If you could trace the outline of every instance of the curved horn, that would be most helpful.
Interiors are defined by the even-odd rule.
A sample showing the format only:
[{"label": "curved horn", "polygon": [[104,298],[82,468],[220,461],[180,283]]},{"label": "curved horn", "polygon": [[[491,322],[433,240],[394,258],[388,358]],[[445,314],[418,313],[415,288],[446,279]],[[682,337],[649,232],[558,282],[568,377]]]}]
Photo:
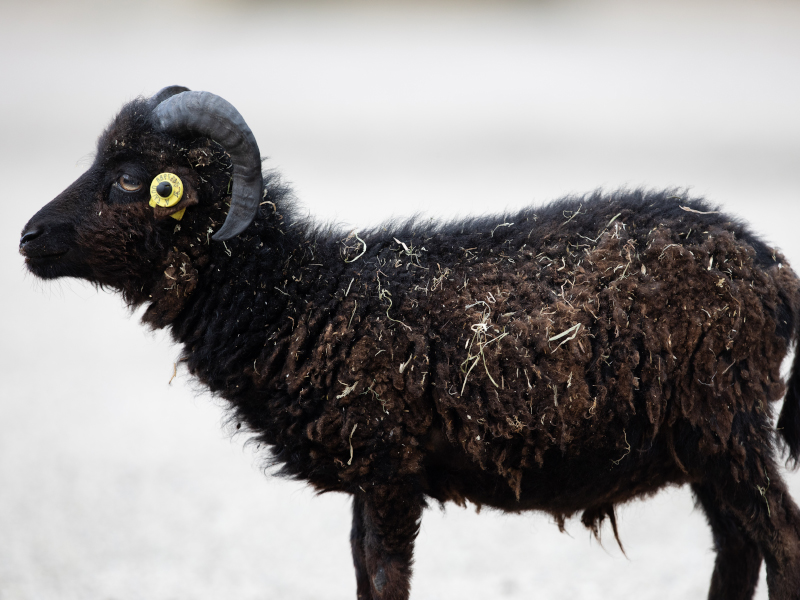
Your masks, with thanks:
[{"label": "curved horn", "polygon": [[172,86],[168,86],[163,88],[149,99],[150,104],[154,107],[156,106],[171,96],[190,90],[184,86],[174,85]]},{"label": "curved horn", "polygon": [[256,216],[263,191],[260,154],[254,135],[238,111],[226,100],[209,92],[185,91],[171,96],[160,102],[153,112],[153,118],[158,129],[178,135],[198,135],[210,138],[221,145],[231,158],[234,168],[230,209],[223,225],[212,237],[218,241],[228,240],[245,230]]}]

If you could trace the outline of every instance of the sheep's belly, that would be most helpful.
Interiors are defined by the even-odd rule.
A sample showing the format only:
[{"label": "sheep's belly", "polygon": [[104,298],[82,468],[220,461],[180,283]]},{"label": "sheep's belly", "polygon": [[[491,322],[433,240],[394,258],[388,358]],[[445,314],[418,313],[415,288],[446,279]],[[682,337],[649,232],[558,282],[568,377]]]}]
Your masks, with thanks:
[{"label": "sheep's belly", "polygon": [[475,463],[464,453],[445,442],[446,448],[437,442],[438,450],[430,454],[425,466],[425,491],[428,496],[440,502],[452,501],[462,505],[467,501],[480,506],[486,505],[507,511],[540,510],[557,514],[569,514],[602,504],[617,504],[640,496],[652,494],[665,485],[686,483],[687,477],[676,465],[665,444],[656,444],[646,453],[636,457],[625,466],[613,462],[621,457],[611,458],[604,453],[580,455],[576,457],[564,457],[557,449],[547,452],[542,466],[524,469],[521,473],[518,498],[514,488],[510,485],[506,474],[499,473],[490,466],[483,468]]}]

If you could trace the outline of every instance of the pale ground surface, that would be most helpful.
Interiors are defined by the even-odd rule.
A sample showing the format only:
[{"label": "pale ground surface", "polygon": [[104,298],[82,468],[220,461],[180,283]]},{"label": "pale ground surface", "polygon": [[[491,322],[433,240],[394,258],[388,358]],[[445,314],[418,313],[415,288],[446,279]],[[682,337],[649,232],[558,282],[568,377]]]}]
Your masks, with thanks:
[{"label": "pale ground surface", "polygon": [[[29,217],[79,175],[88,164],[97,134],[126,99],[177,83],[222,94],[244,113],[271,164],[283,170],[310,213],[356,226],[418,211],[450,216],[495,211],[600,187],[685,185],[745,218],[799,266],[800,114],[800,5],[793,3],[688,3],[495,4],[493,8],[377,9],[321,2],[301,11],[256,3],[114,3],[115,9],[78,2],[44,4],[0,3],[0,177],[4,193],[0,233],[0,600],[353,598],[355,588],[348,547],[349,503],[343,496],[316,497],[303,485],[262,476],[258,458],[224,430],[221,404],[195,388],[183,372],[168,386],[177,350],[163,333],[147,334],[116,298],[77,282],[41,283],[26,275],[16,249],[19,232]],[[565,536],[546,518],[431,509],[422,522],[412,594],[415,599],[480,598],[704,598],[713,563],[709,531],[686,490],[672,490],[621,509],[620,530],[629,558],[623,557],[607,534],[605,550],[574,520]],[[788,475],[795,498],[800,500],[800,473]]]}]

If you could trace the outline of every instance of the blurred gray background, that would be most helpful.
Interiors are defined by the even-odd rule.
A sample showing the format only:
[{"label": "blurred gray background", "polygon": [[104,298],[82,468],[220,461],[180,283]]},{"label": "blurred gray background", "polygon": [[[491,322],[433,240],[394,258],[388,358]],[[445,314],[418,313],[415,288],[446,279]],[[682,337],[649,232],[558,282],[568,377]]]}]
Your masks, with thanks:
[{"label": "blurred gray background", "polygon": [[[597,188],[684,186],[746,219],[800,267],[800,6],[797,2],[609,1],[589,2],[318,2],[306,4],[204,1],[0,2],[0,176],[3,212],[0,239],[0,599],[343,599],[356,597],[348,543],[349,502],[342,496],[315,497],[305,486],[263,475],[259,456],[223,428],[224,408],[182,373],[168,385],[178,351],[163,333],[148,333],[117,297],[72,280],[44,284],[26,274],[16,246],[25,221],[88,167],[97,135],[125,101],[176,83],[222,95],[242,111],[272,166],[282,171],[311,215],[355,227],[417,212],[445,217],[498,211]],[[542,515],[510,516],[450,507],[427,511],[418,543],[412,598],[704,598],[714,562],[710,533],[686,490],[671,490],[621,509],[620,532],[628,558],[617,549],[608,530],[602,547],[574,520],[565,536]],[[800,500],[800,473],[788,474],[795,498]]]}]

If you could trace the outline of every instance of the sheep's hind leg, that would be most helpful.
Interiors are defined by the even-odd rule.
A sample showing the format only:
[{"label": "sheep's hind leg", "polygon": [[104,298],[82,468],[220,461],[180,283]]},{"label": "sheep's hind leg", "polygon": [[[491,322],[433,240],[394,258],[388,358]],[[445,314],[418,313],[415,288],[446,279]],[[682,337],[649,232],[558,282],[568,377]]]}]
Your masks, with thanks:
[{"label": "sheep's hind leg", "polygon": [[766,489],[762,487],[757,498],[765,508],[755,519],[754,536],[759,544],[765,559],[770,600],[800,600],[800,510],[790,496],[785,484],[775,468],[771,468]]},{"label": "sheep's hind leg", "polygon": [[359,600],[408,600],[414,542],[417,535],[424,502],[421,496],[411,495],[397,487],[379,486],[353,498],[353,523],[351,533],[351,542],[357,582],[357,596]]},{"label": "sheep's hind leg", "polygon": [[373,600],[370,581],[366,566],[366,558],[364,546],[364,542],[365,532],[363,520],[364,506],[364,500],[359,497],[353,497],[353,518],[350,539],[357,584],[357,600]]},{"label": "sheep's hind leg", "polygon": [[[695,486],[695,490],[708,515],[716,538],[719,528],[723,530],[723,553],[718,555],[710,598],[749,598],[735,589],[735,584],[721,579],[733,576],[742,582],[753,581],[755,569],[754,545],[765,560],[770,600],[800,600],[800,510],[791,498],[767,451],[761,454],[762,459],[748,460],[748,472],[738,482],[732,477],[729,460],[717,460],[707,466],[704,484]],[[728,523],[733,524],[739,535],[726,528]],[[731,573],[739,568],[747,568],[747,573]]]},{"label": "sheep's hind leg", "polygon": [[702,506],[712,531],[717,557],[707,600],[751,600],[755,592],[762,560],[762,556],[755,543],[744,535],[733,518],[718,507],[712,492],[704,485],[694,485],[693,489],[698,502]]}]

